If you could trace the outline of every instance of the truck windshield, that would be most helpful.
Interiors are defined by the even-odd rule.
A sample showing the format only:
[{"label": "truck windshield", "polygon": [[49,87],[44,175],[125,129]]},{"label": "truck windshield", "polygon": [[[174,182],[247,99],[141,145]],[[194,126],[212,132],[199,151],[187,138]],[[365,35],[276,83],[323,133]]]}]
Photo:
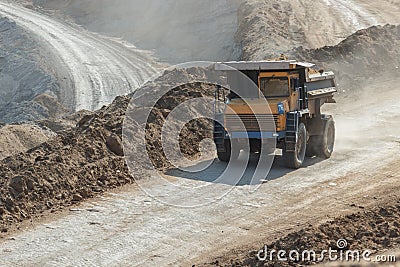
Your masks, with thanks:
[{"label": "truck windshield", "polygon": [[260,83],[260,88],[263,93],[265,97],[269,98],[280,97],[287,97],[290,95],[289,86],[289,81],[287,77],[268,77],[266,78],[261,78]]}]

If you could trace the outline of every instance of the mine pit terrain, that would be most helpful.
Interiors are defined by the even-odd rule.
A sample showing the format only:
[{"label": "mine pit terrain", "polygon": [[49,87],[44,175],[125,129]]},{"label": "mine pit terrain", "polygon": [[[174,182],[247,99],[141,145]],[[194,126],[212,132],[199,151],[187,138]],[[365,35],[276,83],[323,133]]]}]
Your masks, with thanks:
[{"label": "mine pit terrain", "polygon": [[[277,249],[325,249],[346,238],[350,249],[369,249],[375,254],[397,255],[400,262],[400,90],[400,1],[392,0],[371,3],[363,0],[341,1],[229,1],[114,1],[58,1],[35,0],[31,1],[0,1],[0,266],[293,266],[303,266],[312,262],[258,262],[255,254],[265,245]],[[162,70],[176,63],[197,60],[262,60],[276,57],[283,53],[297,60],[315,62],[319,68],[336,72],[338,85],[337,104],[324,105],[324,111],[335,116],[337,132],[335,152],[330,160],[308,159],[303,169],[286,169],[278,156],[263,184],[253,192],[251,185],[244,182],[236,186],[211,181],[225,170],[226,164],[216,160],[205,170],[195,173],[181,172],[165,159],[159,139],[162,126],[172,110],[182,102],[199,97],[214,97],[215,85],[191,83],[175,88],[159,102],[152,112],[146,137],[150,158],[162,177],[181,186],[208,186],[209,192],[199,197],[176,188],[167,193],[176,203],[214,198],[219,192],[230,191],[224,197],[208,205],[191,208],[179,208],[161,203],[141,190],[143,185],[162,195],[164,188],[139,167],[132,174],[126,165],[122,145],[123,121],[132,97],[151,95],[153,88],[164,88],[177,75],[188,80],[207,77],[207,72],[201,68]],[[201,140],[212,138],[213,124],[209,120],[200,119],[187,125],[182,134],[181,151],[189,158],[199,158]],[[258,159],[252,159],[244,174],[243,182],[254,173]],[[348,266],[400,266],[393,263],[353,263]],[[323,266],[344,266],[322,261]],[[139,105],[132,111],[142,112]],[[238,161],[246,158],[243,151]],[[140,138],[139,133],[133,132],[132,136]],[[143,164],[139,155],[137,165]]]}]

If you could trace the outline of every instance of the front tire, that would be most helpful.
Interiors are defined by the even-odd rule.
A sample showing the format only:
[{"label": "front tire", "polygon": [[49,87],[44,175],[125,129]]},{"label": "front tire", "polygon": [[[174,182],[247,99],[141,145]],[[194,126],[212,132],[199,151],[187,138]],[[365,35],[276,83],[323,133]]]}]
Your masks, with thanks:
[{"label": "front tire", "polygon": [[306,127],[304,123],[300,123],[298,130],[295,147],[295,151],[284,151],[284,156],[283,154],[285,165],[290,168],[297,169],[301,167],[303,165],[305,158],[307,143],[307,132]]}]

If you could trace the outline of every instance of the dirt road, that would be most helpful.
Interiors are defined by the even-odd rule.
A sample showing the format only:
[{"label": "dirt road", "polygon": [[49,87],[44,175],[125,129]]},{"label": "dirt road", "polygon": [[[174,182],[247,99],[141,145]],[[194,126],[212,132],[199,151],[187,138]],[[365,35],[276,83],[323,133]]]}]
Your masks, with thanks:
[{"label": "dirt road", "polygon": [[[372,98],[368,95],[376,88],[390,88],[390,84],[382,81],[355,101],[340,100],[336,110],[332,110],[336,117],[338,130],[338,141],[336,153],[331,160],[320,162],[315,159],[308,160],[306,168],[294,171],[281,167],[278,160],[268,177],[269,182],[265,183],[254,193],[250,192],[253,186],[244,184],[234,187],[230,193],[215,203],[192,209],[171,207],[158,202],[134,187],[119,194],[110,194],[86,204],[62,218],[26,231],[0,244],[0,266],[29,266],[33,265],[50,266],[96,266],[100,265],[115,266],[142,266],[189,265],[205,261],[241,246],[254,243],[256,247],[267,241],[261,238],[282,234],[308,224],[327,220],[339,214],[357,211],[353,204],[367,206],[377,201],[372,197],[399,185],[400,158],[398,154],[400,135],[398,112],[400,105],[397,100],[399,92],[388,90],[383,96]],[[203,173],[191,174],[175,171],[169,172],[165,177],[179,185],[209,185],[210,192],[195,201],[206,201],[222,191],[232,187],[227,184],[213,184],[209,178],[223,170],[224,164],[217,162]],[[160,197],[186,201],[191,196],[178,189],[166,195],[163,187],[149,180],[148,185],[159,192]],[[254,172],[254,164],[250,164],[246,176]]]},{"label": "dirt road", "polygon": [[88,32],[78,27],[57,20],[48,16],[23,7],[19,5],[0,1],[0,15],[11,19],[32,33],[43,46],[45,57],[49,62],[47,64],[53,67],[52,71],[61,85],[60,97],[63,104],[75,110],[87,109],[93,110],[111,102],[116,96],[125,94],[134,90],[155,74],[159,65],[150,57],[148,53],[129,46]]}]

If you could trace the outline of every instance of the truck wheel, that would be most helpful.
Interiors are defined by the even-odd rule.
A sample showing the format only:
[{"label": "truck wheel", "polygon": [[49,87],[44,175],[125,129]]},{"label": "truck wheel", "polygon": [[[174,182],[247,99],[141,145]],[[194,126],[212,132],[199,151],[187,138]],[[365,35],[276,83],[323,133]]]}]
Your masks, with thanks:
[{"label": "truck wheel", "polygon": [[336,134],[335,131],[335,123],[333,119],[334,118],[329,118],[326,123],[324,129],[323,135],[319,137],[319,148],[317,151],[317,156],[322,157],[327,159],[330,158],[332,154],[334,149],[335,139]]},{"label": "truck wheel", "polygon": [[286,166],[290,168],[298,169],[299,168],[303,165],[305,157],[307,144],[307,131],[305,126],[304,123],[300,123],[297,136],[297,140],[295,146],[295,151],[284,151],[284,161]]},{"label": "truck wheel", "polygon": [[308,142],[307,147],[306,156],[311,157],[316,156],[327,159],[331,157],[334,148],[335,138],[335,124],[333,118],[329,118],[329,119],[325,121],[321,135],[311,136]]},{"label": "truck wheel", "polygon": [[229,162],[232,157],[232,160],[236,160],[239,156],[240,150],[235,149],[235,151],[232,151],[231,142],[230,140],[226,140],[225,143],[225,152],[217,152],[218,158],[220,161],[225,162]]}]

